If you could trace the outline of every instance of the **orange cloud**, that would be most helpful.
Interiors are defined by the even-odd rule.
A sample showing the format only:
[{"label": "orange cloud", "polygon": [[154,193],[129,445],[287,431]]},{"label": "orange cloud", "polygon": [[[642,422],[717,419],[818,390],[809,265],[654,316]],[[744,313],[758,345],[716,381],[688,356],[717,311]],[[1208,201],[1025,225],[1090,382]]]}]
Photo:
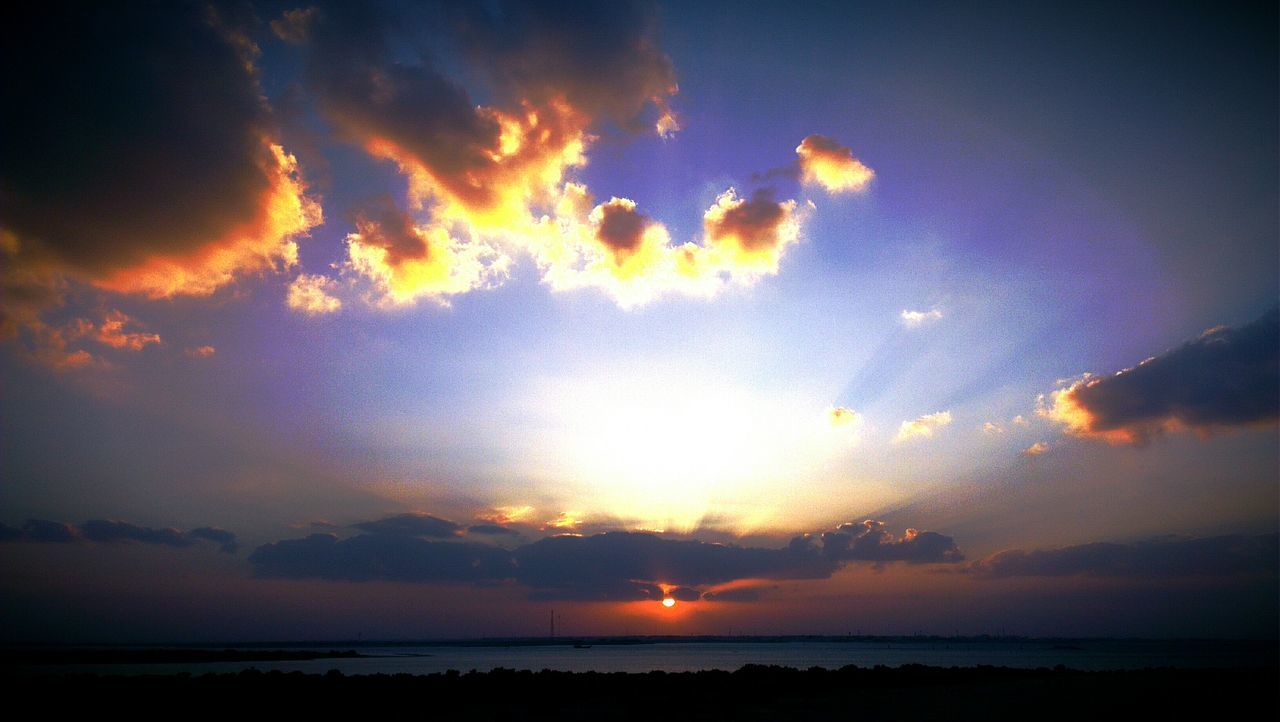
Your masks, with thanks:
[{"label": "orange cloud", "polygon": [[874,171],[854,157],[851,150],[824,136],[814,134],[804,138],[796,149],[802,182],[808,185],[820,185],[830,193],[855,192],[864,189],[874,177]]},{"label": "orange cloud", "polygon": [[392,208],[374,216],[362,215],[357,222],[357,231],[346,238],[348,255],[344,270],[366,280],[372,286],[368,299],[376,305],[388,308],[409,305],[424,297],[446,304],[448,296],[499,283],[507,277],[509,258],[498,249],[483,242],[454,238],[444,226],[417,226],[411,219]]},{"label": "orange cloud", "polygon": [[738,198],[735,189],[731,188],[718,197],[715,204],[704,214],[704,227],[706,248],[712,256],[711,265],[728,270],[744,270],[772,274],[777,272],[779,260],[787,247],[799,240],[800,225],[796,212],[796,201],[775,202],[768,190],[758,190],[750,200]]},{"label": "orange cloud", "polygon": [[137,264],[114,270],[91,280],[94,285],[110,291],[142,294],[152,298],[163,298],[178,295],[206,295],[231,282],[238,274],[287,268],[297,263],[297,247],[295,239],[323,221],[320,204],[305,195],[306,187],[299,174],[296,159],[284,152],[282,147],[263,139],[268,159],[263,161],[262,172],[269,180],[268,189],[261,194],[252,215],[233,226],[221,236],[210,238],[190,251],[175,253],[159,251]]},{"label": "orange cloud", "polygon": [[150,333],[125,331],[125,326],[133,324],[134,320],[122,312],[112,310],[98,327],[93,337],[98,342],[116,349],[125,349],[133,351],[139,351],[148,345],[162,343],[159,334]]}]

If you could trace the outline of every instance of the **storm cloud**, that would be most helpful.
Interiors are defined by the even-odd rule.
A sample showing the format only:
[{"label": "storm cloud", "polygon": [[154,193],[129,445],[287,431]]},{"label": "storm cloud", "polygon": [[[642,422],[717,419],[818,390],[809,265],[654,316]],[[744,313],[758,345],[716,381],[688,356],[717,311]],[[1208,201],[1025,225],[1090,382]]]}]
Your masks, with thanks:
[{"label": "storm cloud", "polygon": [[1275,422],[1280,415],[1280,310],[1273,310],[1248,325],[1234,328],[1217,327],[1175,349],[1110,376],[1089,376],[1053,393],[1040,413],[1065,426],[1066,433],[1115,443],[1140,444],[1161,433],[1183,429],[1207,432],[1217,428]]}]

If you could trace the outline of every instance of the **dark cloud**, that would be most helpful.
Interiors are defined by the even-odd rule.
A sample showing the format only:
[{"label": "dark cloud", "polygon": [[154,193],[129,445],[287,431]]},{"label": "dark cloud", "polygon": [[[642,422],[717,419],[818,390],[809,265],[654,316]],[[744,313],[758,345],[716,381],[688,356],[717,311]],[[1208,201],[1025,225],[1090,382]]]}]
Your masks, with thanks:
[{"label": "dark cloud", "polygon": [[656,37],[656,7],[644,2],[596,2],[589,0],[550,3],[533,0],[510,0],[495,3],[459,5],[457,16],[461,39],[471,61],[484,70],[506,97],[524,99],[538,105],[562,99],[587,116],[607,118],[625,129],[637,130],[646,125],[642,120],[643,110],[651,102],[665,113],[667,97],[677,91],[673,62],[660,50]]},{"label": "dark cloud", "polygon": [[49,520],[29,519],[22,526],[20,539],[14,540],[48,543],[69,543],[77,540],[80,536],[74,526],[63,523]]},{"label": "dark cloud", "polygon": [[237,553],[239,546],[235,534],[224,529],[213,527],[201,527],[190,530],[187,534],[188,538],[209,540],[220,545],[220,551],[231,554]]},{"label": "dark cloud", "polygon": [[779,228],[789,215],[788,206],[774,200],[774,192],[770,189],[757,189],[751,198],[724,209],[723,213],[706,221],[706,232],[709,239],[716,242],[731,241],[747,252],[757,252],[771,249],[779,244]]},{"label": "dark cloud", "polygon": [[835,531],[822,534],[822,548],[825,555],[835,560],[848,561],[931,563],[954,563],[965,559],[952,538],[935,532],[907,529],[902,538],[895,538],[880,521],[866,520],[860,523],[848,523],[840,525]]},{"label": "dark cloud", "polygon": [[617,584],[637,582],[692,586],[710,585],[746,578],[801,579],[828,577],[838,564],[825,556],[806,538],[796,538],[784,549],[749,548],[707,543],[694,540],[673,540],[646,533],[613,532],[588,537],[564,536],[546,538],[515,550],[517,582],[539,589],[556,589],[577,599],[582,589],[607,588]]},{"label": "dark cloud", "polygon": [[1141,443],[1164,431],[1188,428],[1204,432],[1219,427],[1275,422],[1280,415],[1280,310],[1273,310],[1245,327],[1212,329],[1180,347],[1114,375],[1088,378],[1053,394],[1052,403],[1042,413],[1066,425],[1068,433],[1120,443]]},{"label": "dark cloud", "polygon": [[[301,228],[276,229],[267,207],[276,201],[285,172],[273,147],[274,125],[252,70],[254,47],[223,13],[195,2],[91,4],[42,3],[9,10],[0,26],[3,94],[7,107],[22,111],[4,113],[0,149],[0,226],[17,237],[8,261],[20,268],[52,267],[112,288],[164,295],[176,292],[206,292],[244,265],[260,268],[284,257],[283,237]],[[215,246],[224,246],[222,265],[195,258]]]},{"label": "dark cloud", "polygon": [[506,579],[512,576],[510,553],[498,547],[483,544],[427,541],[415,536],[391,534],[365,534],[342,540],[331,534],[313,534],[303,539],[285,540],[260,546],[249,557],[255,576],[270,578],[311,578],[358,581],[384,580],[410,582],[437,582],[441,581],[478,582]]},{"label": "dark cloud", "polygon": [[387,250],[386,262],[393,267],[401,265],[405,260],[426,258],[430,251],[427,241],[416,229],[412,218],[397,207],[389,196],[382,196],[356,212],[355,223],[362,243]]},{"label": "dark cloud", "polygon": [[500,525],[484,523],[486,524],[475,524],[467,527],[467,534],[473,534],[496,535],[519,535],[518,531]]},{"label": "dark cloud", "polygon": [[[381,580],[426,582],[441,581],[493,582],[510,580],[529,588],[531,598],[594,601],[662,600],[666,593],[680,601],[697,601],[705,587],[746,579],[794,580],[827,578],[846,562],[957,562],[963,558],[950,538],[935,533],[910,531],[896,539],[875,521],[823,535],[821,547],[811,536],[797,536],[784,548],[745,547],[686,539],[673,539],[642,532],[608,532],[587,536],[567,535],[544,538],[509,551],[490,544],[428,541],[412,531],[420,516],[390,517],[392,532],[364,534],[344,540],[329,534],[314,534],[303,539],[285,540],[259,547],[249,558],[258,577],[311,578],[360,581]],[[739,593],[722,592],[707,598],[738,601]]]},{"label": "dark cloud", "polygon": [[636,211],[634,204],[615,197],[609,202],[600,206],[601,217],[596,229],[596,238],[610,253],[617,262],[622,262],[639,250],[648,221],[646,217]]},{"label": "dark cloud", "polygon": [[235,535],[227,530],[213,527],[201,527],[186,531],[170,528],[151,528],[120,521],[99,519],[89,520],[77,526],[50,520],[28,519],[19,530],[0,524],[0,541],[54,543],[86,542],[109,543],[133,542],[182,548],[192,546],[201,540],[211,541],[219,545],[222,552],[233,553],[239,548]]},{"label": "dark cloud", "polygon": [[677,587],[669,590],[666,596],[682,602],[690,602],[699,601],[703,595],[701,591],[695,588],[689,587]]},{"label": "dark cloud", "polygon": [[1133,544],[1095,543],[1051,549],[1004,551],[970,564],[967,570],[980,577],[993,578],[1032,576],[1071,576],[1080,575],[1123,578],[1171,578],[1204,576],[1275,575],[1280,554],[1280,533],[1256,536],[1232,535],[1198,539],[1163,541]]},{"label": "dark cloud", "polygon": [[758,589],[753,587],[739,587],[718,591],[708,592],[704,594],[702,598],[707,601],[732,602],[757,602],[760,598],[760,594]]},{"label": "dark cloud", "polygon": [[169,528],[159,529],[139,526],[123,522],[97,519],[87,521],[79,526],[80,536],[90,541],[113,543],[127,541],[181,547],[186,547],[195,543],[183,533],[175,529]]},{"label": "dark cloud", "polygon": [[453,522],[426,514],[407,513],[372,521],[360,522],[351,527],[376,534],[439,538],[449,538],[461,533],[462,527]]}]

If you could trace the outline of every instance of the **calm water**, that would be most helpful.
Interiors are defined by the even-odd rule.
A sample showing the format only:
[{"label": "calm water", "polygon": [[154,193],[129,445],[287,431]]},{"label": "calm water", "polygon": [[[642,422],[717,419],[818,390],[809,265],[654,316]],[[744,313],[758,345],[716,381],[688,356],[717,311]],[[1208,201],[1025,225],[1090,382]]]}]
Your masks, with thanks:
[{"label": "calm water", "polygon": [[860,666],[920,664],[943,667],[988,665],[1027,668],[1064,666],[1084,670],[1137,669],[1155,667],[1206,668],[1274,665],[1277,661],[1277,646],[1273,643],[1088,640],[1059,643],[1040,641],[942,641],[846,642],[824,641],[749,642],[670,642],[630,645],[595,645],[584,650],[565,645],[529,646],[400,646],[386,647],[341,645],[340,649],[355,649],[368,658],[168,664],[65,665],[27,668],[31,672],[146,674],[236,672],[250,668],[321,674],[335,668],[345,674],[427,674],[448,671],[486,671],[499,667],[512,669],[615,672],[735,670],[747,664],[781,665],[794,668]]}]

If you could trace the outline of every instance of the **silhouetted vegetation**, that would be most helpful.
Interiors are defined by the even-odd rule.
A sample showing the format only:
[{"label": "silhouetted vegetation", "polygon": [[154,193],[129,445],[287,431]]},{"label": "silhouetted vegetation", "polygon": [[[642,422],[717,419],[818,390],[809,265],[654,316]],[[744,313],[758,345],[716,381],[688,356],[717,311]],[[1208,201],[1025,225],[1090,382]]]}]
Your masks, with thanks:
[{"label": "silhouetted vegetation", "polygon": [[398,717],[431,719],[442,715],[469,720],[791,720],[943,719],[947,720],[1125,718],[1161,716],[1231,718],[1245,713],[1261,719],[1277,711],[1277,668],[1200,670],[1154,669],[1135,671],[1082,672],[1063,668],[1030,670],[992,667],[944,668],[918,666],[797,670],[789,668],[748,665],[735,672],[650,673],[646,674],[503,671],[423,675],[317,675],[249,670],[238,674],[150,676],[45,675],[23,678],[10,699],[57,705],[58,710],[113,708],[184,715],[190,710],[244,714],[286,709],[291,713],[378,714],[393,710]]}]

